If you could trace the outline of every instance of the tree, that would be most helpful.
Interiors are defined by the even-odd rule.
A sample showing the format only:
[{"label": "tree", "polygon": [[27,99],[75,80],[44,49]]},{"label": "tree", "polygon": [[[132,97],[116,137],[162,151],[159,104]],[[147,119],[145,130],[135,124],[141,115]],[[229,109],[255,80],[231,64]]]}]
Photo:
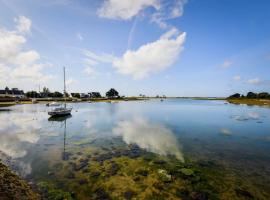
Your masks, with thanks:
[{"label": "tree", "polygon": [[236,93],[230,96],[228,97],[231,98],[240,98],[242,96],[238,93]]},{"label": "tree", "polygon": [[270,94],[266,92],[263,92],[258,94],[258,98],[263,99],[265,99],[270,98]]},{"label": "tree", "polygon": [[56,90],[53,94],[53,97],[60,98],[64,97],[63,96],[63,94],[57,91]]},{"label": "tree", "polygon": [[90,98],[101,98],[102,97],[100,93],[98,92],[91,92],[90,94],[89,92]]},{"label": "tree", "polygon": [[113,88],[111,88],[107,93],[106,91],[106,96],[110,98],[113,97],[119,97],[119,93]]},{"label": "tree", "polygon": [[252,92],[248,92],[246,97],[249,98],[257,98],[257,94]]},{"label": "tree", "polygon": [[80,98],[80,94],[78,93],[71,93],[71,96],[75,98]]},{"label": "tree", "polygon": [[38,92],[34,91],[29,91],[27,92],[26,93],[26,97],[31,98],[39,98],[40,96],[40,94]]}]

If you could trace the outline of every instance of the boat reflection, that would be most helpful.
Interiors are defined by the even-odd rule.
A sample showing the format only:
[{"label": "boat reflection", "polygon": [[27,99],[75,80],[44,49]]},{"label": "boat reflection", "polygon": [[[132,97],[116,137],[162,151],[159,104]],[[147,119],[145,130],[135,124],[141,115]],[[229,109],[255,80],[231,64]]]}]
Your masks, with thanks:
[{"label": "boat reflection", "polygon": [[66,123],[67,119],[71,118],[73,116],[71,115],[67,115],[65,116],[53,116],[49,118],[48,117],[48,121],[57,122],[63,123],[62,122],[64,123],[60,125],[62,126],[60,127],[64,126],[64,131],[63,135],[64,140],[62,156],[62,160],[68,160],[69,158],[70,153],[66,151],[66,131],[67,125]]}]

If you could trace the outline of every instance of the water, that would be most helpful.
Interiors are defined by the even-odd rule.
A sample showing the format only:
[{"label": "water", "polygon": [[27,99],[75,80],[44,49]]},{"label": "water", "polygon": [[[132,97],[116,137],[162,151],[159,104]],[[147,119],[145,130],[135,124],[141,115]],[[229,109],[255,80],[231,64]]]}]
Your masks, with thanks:
[{"label": "water", "polygon": [[[119,199],[154,199],[156,195],[167,200],[169,192],[172,199],[190,198],[221,199],[270,199],[270,109],[261,107],[227,104],[223,101],[204,100],[170,99],[161,102],[157,100],[111,103],[78,103],[70,104],[73,108],[72,116],[67,118],[53,119],[48,119],[47,112],[49,108],[42,104],[22,105],[11,107],[11,111],[0,112],[0,159],[23,177],[46,188],[45,192],[48,198],[53,198],[48,191],[56,188],[69,198],[84,199],[114,198]],[[190,169],[195,173],[189,176],[178,173],[183,169]],[[164,170],[173,180],[164,181],[160,170]],[[139,168],[146,169],[147,175],[137,173]],[[163,160],[165,164],[153,162]],[[140,180],[135,180],[139,176]]]}]

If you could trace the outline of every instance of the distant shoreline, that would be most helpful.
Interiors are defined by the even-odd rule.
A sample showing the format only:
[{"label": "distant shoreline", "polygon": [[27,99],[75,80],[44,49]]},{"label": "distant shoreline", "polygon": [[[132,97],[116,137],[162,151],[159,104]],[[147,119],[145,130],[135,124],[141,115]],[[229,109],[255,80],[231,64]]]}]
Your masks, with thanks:
[{"label": "distant shoreline", "polygon": [[[154,99],[182,99],[201,100],[218,100],[227,101],[228,103],[237,104],[255,105],[262,106],[270,106],[270,100],[264,99],[258,99],[240,98],[236,98],[214,97],[125,97],[123,98],[89,98],[81,99],[67,98],[66,102],[69,103],[94,103],[103,102],[112,103],[124,101],[144,101]],[[10,101],[1,101],[0,99],[0,107],[9,107],[18,104],[33,104],[32,99],[24,99],[20,101],[14,101],[16,100]],[[64,102],[64,98],[37,98],[34,100],[36,100],[38,104],[43,104],[53,102],[55,101],[60,102]]]}]

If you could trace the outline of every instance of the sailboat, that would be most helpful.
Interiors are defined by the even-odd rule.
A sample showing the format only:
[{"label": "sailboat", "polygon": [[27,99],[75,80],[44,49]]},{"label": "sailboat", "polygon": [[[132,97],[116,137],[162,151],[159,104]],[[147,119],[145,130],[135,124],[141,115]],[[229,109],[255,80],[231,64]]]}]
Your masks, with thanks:
[{"label": "sailboat", "polygon": [[65,76],[65,67],[63,68],[64,76],[64,101],[65,99],[64,107],[62,107],[56,108],[48,112],[49,115],[53,117],[63,116],[70,115],[71,115],[72,108],[67,108],[66,105],[66,91]]}]

